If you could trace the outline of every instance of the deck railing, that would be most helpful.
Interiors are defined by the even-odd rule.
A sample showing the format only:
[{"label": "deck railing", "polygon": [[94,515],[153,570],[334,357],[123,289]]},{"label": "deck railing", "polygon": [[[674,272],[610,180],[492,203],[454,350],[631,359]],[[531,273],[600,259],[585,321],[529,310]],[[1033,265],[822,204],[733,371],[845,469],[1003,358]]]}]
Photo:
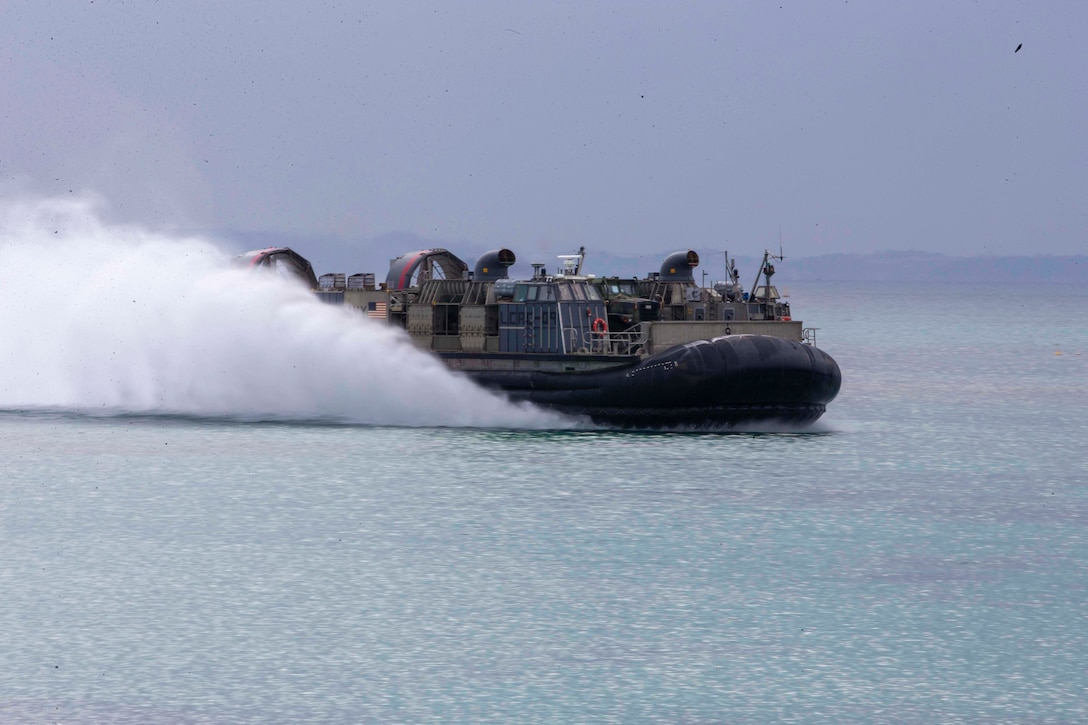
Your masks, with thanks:
[{"label": "deck railing", "polygon": [[648,327],[641,322],[622,332],[607,331],[597,332],[589,331],[583,332],[582,339],[585,349],[594,353],[631,355],[639,353],[647,343],[649,335]]}]

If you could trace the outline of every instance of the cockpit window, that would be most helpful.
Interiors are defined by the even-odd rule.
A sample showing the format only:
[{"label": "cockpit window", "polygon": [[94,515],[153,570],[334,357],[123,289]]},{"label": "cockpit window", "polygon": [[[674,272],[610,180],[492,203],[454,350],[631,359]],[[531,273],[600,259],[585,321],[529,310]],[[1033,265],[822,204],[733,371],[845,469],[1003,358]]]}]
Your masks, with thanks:
[{"label": "cockpit window", "polygon": [[577,283],[541,284],[520,284],[516,285],[513,296],[515,302],[553,301],[560,300],[570,301],[577,300],[601,300],[600,294],[597,289],[585,283],[575,282]]},{"label": "cockpit window", "polygon": [[515,289],[513,300],[517,302],[551,301],[556,299],[556,292],[553,285],[545,284],[519,284]]}]

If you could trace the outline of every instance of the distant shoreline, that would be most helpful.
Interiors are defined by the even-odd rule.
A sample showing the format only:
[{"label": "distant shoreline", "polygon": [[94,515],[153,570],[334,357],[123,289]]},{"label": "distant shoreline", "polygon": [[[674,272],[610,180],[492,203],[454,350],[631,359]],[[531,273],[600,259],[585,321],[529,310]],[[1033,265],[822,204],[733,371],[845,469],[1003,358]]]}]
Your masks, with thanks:
[{"label": "distant shoreline", "polygon": [[1002,256],[956,257],[930,253],[908,252],[886,252],[861,255],[838,254],[804,258],[787,259],[782,270],[790,279],[800,281],[835,281],[974,282],[1021,284],[1050,283],[1088,285],[1088,256]]}]

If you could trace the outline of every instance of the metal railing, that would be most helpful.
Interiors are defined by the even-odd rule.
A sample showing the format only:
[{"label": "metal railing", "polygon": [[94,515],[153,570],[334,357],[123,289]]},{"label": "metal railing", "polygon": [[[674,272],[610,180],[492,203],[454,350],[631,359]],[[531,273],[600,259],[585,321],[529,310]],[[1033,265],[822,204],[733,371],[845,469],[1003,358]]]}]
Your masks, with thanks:
[{"label": "metal railing", "polygon": [[600,332],[586,331],[581,335],[584,349],[597,353],[630,355],[638,353],[646,344],[649,338],[649,328],[641,322],[622,332],[614,332],[610,331]]}]

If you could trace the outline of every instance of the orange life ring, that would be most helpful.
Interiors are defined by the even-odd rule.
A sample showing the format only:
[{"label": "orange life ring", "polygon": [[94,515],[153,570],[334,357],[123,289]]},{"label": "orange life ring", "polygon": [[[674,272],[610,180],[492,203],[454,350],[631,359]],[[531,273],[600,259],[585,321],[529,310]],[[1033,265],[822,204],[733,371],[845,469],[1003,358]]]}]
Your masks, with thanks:
[{"label": "orange life ring", "polygon": [[602,318],[597,317],[592,324],[592,331],[598,335],[602,335],[608,332],[607,322]]}]

